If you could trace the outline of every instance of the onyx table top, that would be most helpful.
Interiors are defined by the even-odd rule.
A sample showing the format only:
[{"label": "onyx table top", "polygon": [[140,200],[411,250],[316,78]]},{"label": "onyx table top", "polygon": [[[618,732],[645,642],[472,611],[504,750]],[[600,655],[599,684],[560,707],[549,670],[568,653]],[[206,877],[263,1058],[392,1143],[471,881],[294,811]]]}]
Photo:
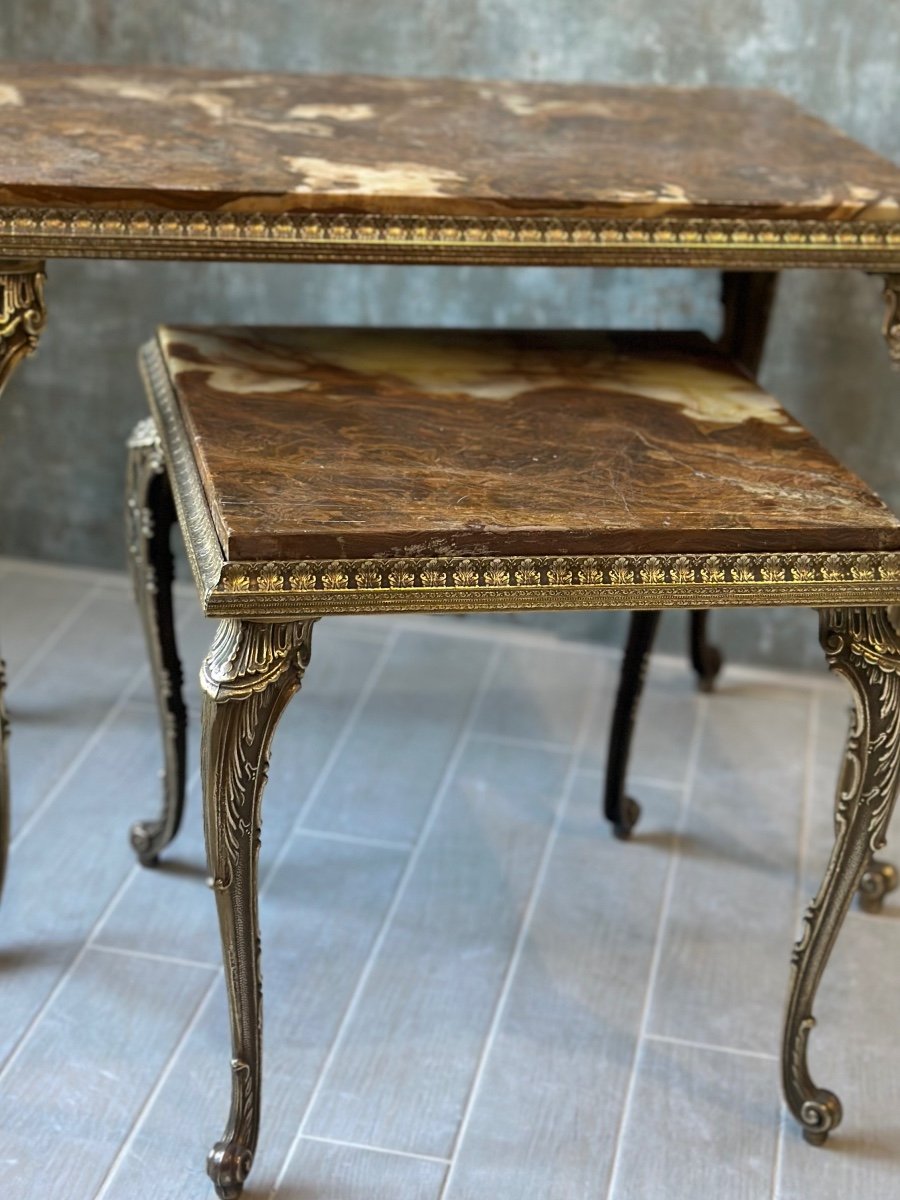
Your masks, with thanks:
[{"label": "onyx table top", "polygon": [[771,91],[238,73],[219,71],[0,63],[0,258],[87,256],[415,261],[652,263],[771,268],[795,264],[897,269],[900,259],[900,169]]},{"label": "onyx table top", "polygon": [[163,327],[158,341],[186,435],[178,440],[195,459],[225,559],[270,560],[435,556],[722,553],[900,549],[900,522],[877,496],[830,455],[770,396],[700,334],[300,329]]}]

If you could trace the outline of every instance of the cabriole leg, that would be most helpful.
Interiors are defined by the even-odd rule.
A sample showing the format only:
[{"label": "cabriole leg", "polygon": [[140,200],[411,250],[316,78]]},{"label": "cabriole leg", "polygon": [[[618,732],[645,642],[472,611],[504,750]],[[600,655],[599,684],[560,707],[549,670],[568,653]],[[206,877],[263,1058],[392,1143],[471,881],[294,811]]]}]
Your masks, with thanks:
[{"label": "cabriole leg", "polygon": [[[46,321],[44,294],[45,269],[40,261],[0,261],[0,394],[22,358],[34,352]],[[7,743],[9,727],[4,697],[5,683],[5,666],[0,660],[0,895],[3,887],[8,850],[10,819],[10,805]]]},{"label": "cabriole leg", "polygon": [[632,738],[649,655],[651,651],[661,615],[660,611],[635,611],[631,613],[628,638],[622,662],[620,678],[609,739],[604,798],[604,813],[617,838],[626,839],[639,818],[640,808],[639,803],[624,793]]},{"label": "cabriole leg", "polygon": [[788,1105],[811,1143],[820,1145],[841,1121],[841,1107],[836,1095],[814,1084],[807,1066],[808,1037],[814,1025],[813,1009],[817,988],[852,899],[870,863],[871,856],[882,848],[895,798],[900,767],[900,636],[887,608],[822,609],[820,616],[820,639],[831,669],[845,678],[853,690],[854,710],[836,797],[834,846],[820,889],[804,916],[802,933],[793,953],[791,983],[782,1048],[783,1087]]},{"label": "cabriole leg", "polygon": [[187,715],[182,692],[182,673],[176,645],[172,589],[174,561],[170,543],[171,528],[177,519],[162,449],[152,417],[139,422],[129,439],[126,494],[126,522],[128,553],[135,598],[141,616],[160,721],[164,755],[162,812],[158,818],[138,822],[131,829],[131,842],[143,866],[157,865],[159,853],[174,839],[182,819],[186,773],[186,735]]},{"label": "cabriole leg", "polygon": [[227,1128],[210,1152],[206,1167],[221,1200],[232,1200],[239,1196],[253,1160],[258,1136],[262,1054],[257,865],[260,840],[261,802],[271,740],[277,721],[293,694],[299,689],[310,655],[313,620],[277,625],[224,619],[220,624],[200,674],[203,693],[201,748],[205,835],[212,888],[215,892],[223,950],[232,1039],[232,1096]]}]

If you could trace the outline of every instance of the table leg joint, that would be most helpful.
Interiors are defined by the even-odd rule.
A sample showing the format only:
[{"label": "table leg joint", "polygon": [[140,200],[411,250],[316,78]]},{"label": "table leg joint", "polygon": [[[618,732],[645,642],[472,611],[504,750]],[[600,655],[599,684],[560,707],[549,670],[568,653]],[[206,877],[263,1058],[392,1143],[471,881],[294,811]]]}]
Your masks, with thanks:
[{"label": "table leg joint", "polygon": [[44,297],[45,267],[41,261],[0,261],[0,392],[20,359],[34,351],[46,321],[46,307]]}]

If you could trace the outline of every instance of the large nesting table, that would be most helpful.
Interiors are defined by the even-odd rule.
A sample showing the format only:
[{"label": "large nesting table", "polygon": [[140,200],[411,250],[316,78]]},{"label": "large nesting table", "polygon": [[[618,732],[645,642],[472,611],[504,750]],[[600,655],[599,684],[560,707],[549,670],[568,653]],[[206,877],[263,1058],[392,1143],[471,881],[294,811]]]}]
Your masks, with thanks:
[{"label": "large nesting table", "polygon": [[[806,267],[870,272],[882,277],[887,305],[883,324],[891,357],[900,364],[900,169],[771,92],[444,81],[6,64],[0,75],[0,387],[22,357],[36,348],[45,320],[45,262],[57,257],[303,262],[519,264],[707,268],[722,272],[724,312],[721,349],[752,372],[760,358],[776,272]],[[570,607],[576,585],[579,603],[651,608],[793,603],[849,613],[830,653],[886,668],[894,661],[895,635],[889,612],[900,586],[892,556],[854,542],[852,529],[840,554],[787,559],[767,537],[745,562],[712,563],[690,544],[643,580],[615,565],[618,557],[642,552],[624,536],[586,582],[542,571],[540,607]],[[791,1103],[813,1137],[823,1136],[838,1115],[809,1080],[803,1056],[811,996],[795,995],[794,1021],[799,1047]],[[470,597],[448,588],[445,608],[477,596],[479,608],[529,604],[528,586],[496,589],[476,570]],[[341,573],[315,577],[316,613],[355,610],[355,585]],[[211,616],[238,612],[242,588],[226,571],[205,600]],[[809,916],[833,941],[832,881]],[[798,950],[813,990],[825,956],[810,963],[809,923]],[[0,784],[0,863],[5,856],[8,804],[4,762]],[[419,577],[396,590],[397,607],[415,608]]]}]

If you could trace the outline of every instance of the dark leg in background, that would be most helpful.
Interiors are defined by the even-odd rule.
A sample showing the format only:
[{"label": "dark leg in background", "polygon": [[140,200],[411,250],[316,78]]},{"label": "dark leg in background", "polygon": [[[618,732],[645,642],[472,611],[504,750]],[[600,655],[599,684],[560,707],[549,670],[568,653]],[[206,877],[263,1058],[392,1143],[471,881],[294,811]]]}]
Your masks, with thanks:
[{"label": "dark leg in background", "polygon": [[[722,276],[721,301],[723,308],[723,325],[718,344],[752,374],[756,376],[761,360],[778,277],[775,272],[724,272]],[[701,691],[710,692],[723,663],[721,652],[708,640],[708,611],[693,611],[690,616],[690,658]]]},{"label": "dark leg in background", "polygon": [[177,834],[183,811],[186,774],[186,736],[187,714],[182,692],[182,672],[176,645],[172,589],[174,562],[170,544],[171,528],[178,521],[163,455],[152,417],[138,423],[128,443],[128,474],[126,490],[126,519],[129,560],[135,597],[142,621],[152,679],[159,713],[164,757],[162,806],[159,817],[139,821],[131,829],[131,841],[141,863],[146,866],[157,865],[159,855]]},{"label": "dark leg in background", "polygon": [[623,659],[615,707],[611,727],[605,780],[604,813],[617,838],[626,839],[641,813],[637,801],[624,794],[630,749],[638,705],[643,685],[647,662],[655,637],[661,615],[660,611],[636,611],[631,614],[628,638]]}]

